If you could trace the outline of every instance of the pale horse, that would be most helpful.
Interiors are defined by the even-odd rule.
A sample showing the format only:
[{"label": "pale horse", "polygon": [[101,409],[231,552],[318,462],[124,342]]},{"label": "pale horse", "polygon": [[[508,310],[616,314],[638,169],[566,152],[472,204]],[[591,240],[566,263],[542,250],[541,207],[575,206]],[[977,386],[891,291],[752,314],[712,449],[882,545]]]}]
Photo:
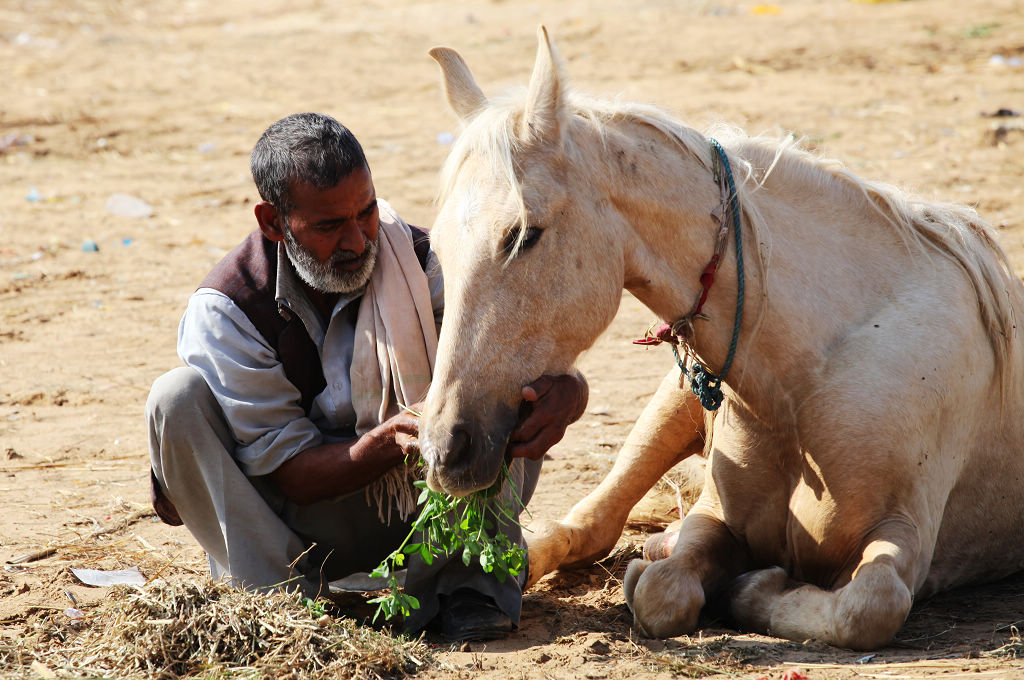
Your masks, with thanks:
[{"label": "pale horse", "polygon": [[[549,572],[599,559],[615,545],[630,509],[673,463],[707,449],[706,473],[700,497],[686,516],[671,554],[661,561],[634,560],[623,585],[639,633],[665,638],[694,631],[702,606],[722,602],[739,628],[797,640],[816,639],[846,648],[873,649],[892,640],[916,599],[965,583],[996,579],[1024,569],[1024,349],[1017,323],[1024,313],[1024,294],[989,226],[970,209],[916,199],[888,185],[869,182],[792,144],[723,132],[724,162],[709,139],[654,107],[592,99],[570,91],[544,29],[527,90],[489,102],[457,52],[443,47],[430,51],[441,67],[448,101],[465,125],[442,170],[439,207],[431,238],[445,274],[445,316],[433,384],[426,400],[421,440],[430,488],[464,496],[495,481],[519,407],[521,386],[544,374],[565,373],[614,318],[624,287],[669,325],[681,358],[718,376],[732,353],[721,407],[707,418],[678,367],[670,372],[642,414],[607,479],[559,522],[533,522],[529,528],[530,583]],[[740,223],[745,303],[734,350],[730,353],[741,285],[733,227]],[[715,283],[705,292],[701,277],[716,252],[720,254]],[[726,161],[736,188],[728,189]]]}]

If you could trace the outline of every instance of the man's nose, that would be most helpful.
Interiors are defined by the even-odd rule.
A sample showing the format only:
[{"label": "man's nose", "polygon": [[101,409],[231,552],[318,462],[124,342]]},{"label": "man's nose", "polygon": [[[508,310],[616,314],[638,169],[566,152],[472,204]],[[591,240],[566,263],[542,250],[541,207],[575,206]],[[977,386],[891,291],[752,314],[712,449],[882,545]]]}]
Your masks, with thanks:
[{"label": "man's nose", "polygon": [[367,246],[367,240],[358,225],[354,224],[345,228],[341,234],[338,242],[335,247],[339,250],[346,250],[361,255]]}]

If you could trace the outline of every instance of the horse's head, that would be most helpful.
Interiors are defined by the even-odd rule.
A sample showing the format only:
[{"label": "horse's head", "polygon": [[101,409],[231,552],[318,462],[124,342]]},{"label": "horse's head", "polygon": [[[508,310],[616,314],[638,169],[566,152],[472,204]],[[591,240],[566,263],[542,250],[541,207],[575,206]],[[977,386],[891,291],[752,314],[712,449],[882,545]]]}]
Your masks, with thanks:
[{"label": "horse's head", "polygon": [[567,112],[562,78],[546,33],[542,27],[535,69],[524,99],[488,102],[461,57],[449,48],[436,48],[430,53],[441,65],[448,101],[465,125],[444,167],[438,216],[430,236],[445,276],[445,311],[433,382],[427,398],[421,442],[430,487],[461,495],[489,486],[497,477],[520,408],[522,387],[544,374],[565,373],[615,316],[623,284],[623,250],[606,194],[593,187],[598,148],[590,149],[574,141],[570,128],[582,123]]}]

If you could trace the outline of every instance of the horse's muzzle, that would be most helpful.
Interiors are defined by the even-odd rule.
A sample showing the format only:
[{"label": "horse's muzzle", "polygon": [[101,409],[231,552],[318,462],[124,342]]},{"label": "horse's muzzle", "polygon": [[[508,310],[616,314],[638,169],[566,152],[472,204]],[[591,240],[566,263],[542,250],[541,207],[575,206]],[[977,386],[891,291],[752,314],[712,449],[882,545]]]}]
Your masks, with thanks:
[{"label": "horse's muzzle", "polygon": [[421,437],[421,447],[426,466],[426,480],[429,487],[433,490],[459,497],[490,487],[495,481],[500,473],[510,434],[517,421],[515,412],[508,408],[506,413],[488,418],[488,424],[497,425],[484,429],[479,421],[457,420],[449,426],[431,422],[426,429],[426,436]]}]

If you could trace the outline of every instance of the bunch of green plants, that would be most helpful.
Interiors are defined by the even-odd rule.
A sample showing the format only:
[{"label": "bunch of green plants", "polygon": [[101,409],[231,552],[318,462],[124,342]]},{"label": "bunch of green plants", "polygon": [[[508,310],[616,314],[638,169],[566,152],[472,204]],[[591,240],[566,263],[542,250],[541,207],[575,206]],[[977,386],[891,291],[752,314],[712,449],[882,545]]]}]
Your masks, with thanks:
[{"label": "bunch of green plants", "polygon": [[397,615],[407,616],[420,607],[417,598],[402,591],[395,572],[404,566],[408,556],[417,555],[428,565],[441,556],[448,557],[461,552],[461,560],[468,566],[475,556],[484,572],[493,574],[501,582],[518,575],[527,565],[526,551],[497,529],[498,522],[504,521],[519,525],[515,513],[501,501],[498,493],[503,483],[507,483],[518,508],[524,507],[509,476],[507,465],[503,465],[498,481],[490,489],[459,498],[430,490],[424,481],[413,482],[421,491],[417,503],[423,507],[402,544],[394,551],[372,572],[371,576],[387,579],[387,593],[367,601],[378,605],[374,621],[382,614],[389,620]]}]

